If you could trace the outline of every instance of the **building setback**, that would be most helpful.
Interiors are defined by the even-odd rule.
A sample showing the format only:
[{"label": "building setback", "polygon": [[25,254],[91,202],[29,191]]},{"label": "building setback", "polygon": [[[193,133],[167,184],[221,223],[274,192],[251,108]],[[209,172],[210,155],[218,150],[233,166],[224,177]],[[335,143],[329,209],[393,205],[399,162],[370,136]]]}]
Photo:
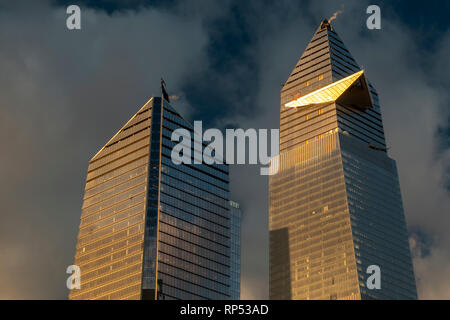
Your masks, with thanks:
[{"label": "building setback", "polygon": [[[269,187],[270,271],[270,299],[417,299],[417,293],[397,172],[395,161],[388,157],[377,91],[367,80],[364,71],[358,65],[328,21],[323,20],[281,91],[279,172],[270,177]],[[369,289],[366,284],[369,276],[366,271],[370,265],[379,266],[381,271],[381,289]]]}]

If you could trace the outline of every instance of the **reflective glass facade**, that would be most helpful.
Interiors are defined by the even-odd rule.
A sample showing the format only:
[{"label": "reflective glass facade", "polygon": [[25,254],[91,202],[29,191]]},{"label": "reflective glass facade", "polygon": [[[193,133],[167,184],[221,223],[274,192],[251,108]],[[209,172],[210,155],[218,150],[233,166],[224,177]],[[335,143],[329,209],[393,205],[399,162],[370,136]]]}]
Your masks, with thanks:
[{"label": "reflective glass facade", "polygon": [[231,219],[231,260],[231,268],[230,299],[235,300],[240,300],[240,288],[241,266],[241,218],[242,214],[241,212],[240,205],[234,201],[230,201]]},{"label": "reflective glass facade", "polygon": [[229,201],[228,165],[185,164],[177,165],[171,161],[171,151],[176,142],[171,141],[172,131],[178,128],[188,129],[193,137],[193,128],[167,102],[155,96],[90,160],[74,264],[81,267],[81,290],[71,290],[69,299],[229,299],[231,295],[231,213]]},{"label": "reflective glass facade", "polygon": [[[395,162],[386,154],[384,133],[377,93],[369,82],[366,89],[370,95],[370,105],[344,104],[332,98],[328,103],[309,105],[302,102],[295,108],[287,106],[293,101],[318,100],[307,95],[349,76],[356,74],[361,70],[331,26],[323,21],[281,91],[280,141],[279,172],[270,177],[269,189],[270,201],[269,210],[270,246],[270,299],[416,299],[417,295]],[[366,272],[368,265],[378,265],[381,270],[381,289],[370,290],[365,286],[368,276]],[[346,95],[351,95],[364,86],[356,81],[355,89],[349,88]]]},{"label": "reflective glass facade", "polygon": [[[352,231],[361,295],[362,299],[416,299],[417,295],[408,239],[408,234],[404,217],[401,196],[395,161],[386,156],[384,152],[373,150],[367,150],[367,146],[356,139],[343,135],[340,140],[342,159]],[[370,290],[366,288],[367,268],[371,265],[378,265],[381,270],[381,290]]]},{"label": "reflective glass facade", "polygon": [[149,151],[149,142],[151,123],[152,99],[146,104],[130,120],[89,162],[87,177],[74,264],[79,266],[81,270],[81,290],[71,290],[69,299],[140,299],[142,271],[145,219],[148,177]]}]

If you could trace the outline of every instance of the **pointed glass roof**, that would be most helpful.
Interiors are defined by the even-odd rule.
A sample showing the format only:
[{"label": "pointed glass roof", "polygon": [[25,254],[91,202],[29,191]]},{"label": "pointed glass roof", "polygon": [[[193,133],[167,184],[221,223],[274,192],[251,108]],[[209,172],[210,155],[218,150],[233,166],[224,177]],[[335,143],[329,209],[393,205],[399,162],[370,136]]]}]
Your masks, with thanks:
[{"label": "pointed glass roof", "polygon": [[282,106],[296,99],[320,88],[326,86],[362,70],[330,23],[325,19],[319,26],[284,85],[281,91],[281,102]]},{"label": "pointed glass roof", "polygon": [[152,96],[144,105],[143,107],[139,109],[137,113],[133,115],[111,139],[93,156],[90,161],[93,161],[100,156],[103,151],[109,146],[113,143],[119,140],[120,140],[120,136],[131,122],[136,119],[141,111],[148,108],[153,100]]},{"label": "pointed glass roof", "polygon": [[[369,94],[367,83],[365,84],[364,69],[345,78],[332,83],[315,91],[309,93],[294,100],[290,102],[285,104],[285,107],[304,107],[314,105],[330,103],[338,100],[349,89],[359,80],[358,86],[362,89],[366,91],[366,98],[369,99],[365,101],[361,100],[360,102],[367,107],[372,107],[372,103],[370,99],[370,92]],[[353,104],[357,105],[356,100]]]}]

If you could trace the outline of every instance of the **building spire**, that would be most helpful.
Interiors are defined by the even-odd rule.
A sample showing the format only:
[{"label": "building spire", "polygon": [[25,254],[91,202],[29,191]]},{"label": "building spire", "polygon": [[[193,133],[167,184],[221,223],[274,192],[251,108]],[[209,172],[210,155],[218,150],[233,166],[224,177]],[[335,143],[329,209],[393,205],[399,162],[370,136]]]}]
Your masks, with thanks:
[{"label": "building spire", "polygon": [[283,105],[327,85],[344,78],[361,70],[360,66],[356,62],[330,23],[331,19],[339,13],[339,10],[329,19],[322,20],[313,36],[284,85],[281,91],[281,105]]},{"label": "building spire", "polygon": [[320,27],[321,31],[323,29],[333,30],[332,29],[331,25],[328,19],[324,19],[321,24]]},{"label": "building spire", "polygon": [[163,78],[161,76],[161,88],[163,99],[164,99],[169,103],[170,103],[170,99],[168,94],[166,90],[166,84]]}]

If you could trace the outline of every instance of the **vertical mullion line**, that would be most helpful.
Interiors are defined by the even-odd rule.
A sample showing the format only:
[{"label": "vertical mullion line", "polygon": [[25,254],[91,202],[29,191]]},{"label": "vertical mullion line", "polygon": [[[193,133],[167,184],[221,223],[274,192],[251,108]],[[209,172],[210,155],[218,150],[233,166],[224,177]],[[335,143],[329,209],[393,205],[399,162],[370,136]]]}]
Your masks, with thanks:
[{"label": "vertical mullion line", "polygon": [[155,301],[158,297],[158,268],[159,262],[158,264],[159,252],[159,227],[160,205],[160,196],[161,174],[161,168],[162,146],[162,126],[163,122],[164,102],[164,97],[161,97],[161,104],[160,127],[160,136],[159,147],[160,145],[159,151],[158,186],[158,191],[157,212],[157,216],[156,239],[156,249],[155,264],[156,262],[155,271]]},{"label": "vertical mullion line", "polygon": [[151,147],[152,129],[153,125],[152,120],[152,116],[154,100],[153,97],[145,104],[147,104],[152,101],[151,108],[149,106],[149,121],[150,119],[149,128],[149,154],[148,156],[146,185],[144,203],[144,232],[143,241],[142,260],[142,264],[141,287],[140,289],[141,293],[141,301],[143,298],[143,288],[145,276],[145,268],[144,270],[145,262],[145,255],[146,251],[145,244],[146,233],[147,217],[148,201],[149,183],[150,177]]}]

